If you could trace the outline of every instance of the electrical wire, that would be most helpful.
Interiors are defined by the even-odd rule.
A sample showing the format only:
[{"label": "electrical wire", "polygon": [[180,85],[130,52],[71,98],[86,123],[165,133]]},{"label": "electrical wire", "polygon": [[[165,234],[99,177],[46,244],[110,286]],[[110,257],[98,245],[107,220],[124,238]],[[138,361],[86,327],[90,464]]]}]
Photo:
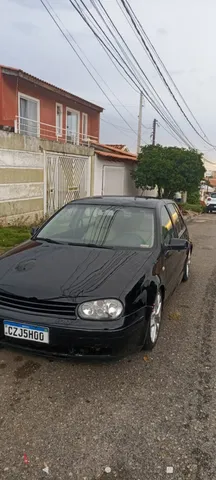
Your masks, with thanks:
[{"label": "electrical wire", "polygon": [[211,143],[206,139],[206,134],[204,138],[196,128],[190,120],[178,101],[171,89],[155,59],[151,52],[138,27],[137,26],[133,16],[135,16],[134,12],[132,8],[127,0],[120,0],[120,1],[125,9],[133,24],[139,36],[140,37],[144,47],[159,74],[167,88],[181,112],[191,127],[200,138],[206,143],[214,148],[216,148],[216,146]]},{"label": "electrical wire", "polygon": [[[101,118],[101,121],[112,126],[116,129],[117,129],[123,133],[124,133],[125,136],[134,140],[134,139],[130,134],[129,136],[126,132],[125,134],[125,129],[118,125],[111,123],[113,122],[108,121],[103,118]],[[144,141],[142,137],[142,142],[146,144],[147,146],[147,142]]]},{"label": "electrical wire", "polygon": [[178,138],[167,128],[159,122],[158,121],[158,126],[165,130],[168,134],[174,138],[177,142],[182,144],[183,146],[182,142],[180,142]]},{"label": "electrical wire", "polygon": [[[136,118],[124,104],[119,100],[117,96],[111,89],[108,84],[103,78],[88,58],[84,51],[81,48],[77,42],[74,37],[65,26],[61,20],[58,14],[56,13],[48,0],[46,0],[46,4],[48,5],[50,9],[56,17],[62,26],[67,34],[72,40],[80,51],[86,60],[91,66],[92,68],[98,76],[106,86],[110,92],[116,99],[119,103],[119,105],[114,105],[117,107],[122,106],[125,110],[133,119],[137,120]],[[128,81],[126,78],[124,80]],[[129,85],[133,87],[131,84]],[[145,129],[144,125],[143,126]]]},{"label": "electrical wire", "polygon": [[[164,113],[161,113],[160,108],[155,103],[144,88],[140,80],[135,77],[135,82],[133,77],[134,73],[128,65],[126,64],[126,66],[132,74],[129,74],[125,67],[121,63],[119,60],[113,53],[97,32],[95,30],[90,23],[81,10],[80,6],[76,0],[69,0],[71,4],[80,15],[99,41],[103,46],[115,59],[124,71],[138,88],[142,88],[143,93],[145,97],[153,107],[157,111],[161,117],[183,141],[187,145],[191,148],[195,148],[193,145],[182,131],[178,125],[176,126],[180,129],[181,135],[177,130],[170,122],[168,118],[166,117]],[[125,63],[124,59],[122,57],[119,53],[106,34],[105,35],[107,40],[113,47],[124,63]],[[100,26],[82,0],[81,1],[83,6],[89,13],[100,29]]]},{"label": "electrical wire", "polygon": [[118,114],[122,119],[135,134],[137,134],[137,133],[126,120],[113,103],[108,96],[97,80],[93,75],[77,51],[74,46],[70,41],[59,24],[58,23],[49,9],[45,3],[44,0],[40,0],[40,1],[60,31],[73,50],[76,54],[81,62],[97,85],[102,92]]},{"label": "electrical wire", "polygon": [[[160,97],[148,78],[130,49],[122,36],[119,32],[114,23],[101,3],[100,0],[98,0],[104,12],[110,21],[115,30],[120,37],[127,49],[143,75],[151,87],[166,111],[176,125],[177,128],[179,128],[178,124],[173,117]],[[132,65],[132,68],[129,69],[132,75],[134,74],[134,68],[129,57],[122,47],[103,17],[100,12],[96,5],[94,0],[91,0],[92,5],[94,6],[97,12],[104,23],[108,30],[114,38],[121,51],[125,56],[127,61]],[[90,11],[86,5],[83,0],[80,0],[81,3],[95,23],[107,40],[114,49],[126,66],[127,68],[128,65],[110,40],[106,33],[102,30],[101,26]],[[75,2],[80,14],[84,20],[88,25],[94,33],[93,29],[88,20],[85,19],[82,11],[77,1],[78,0],[72,0]],[[185,136],[187,141],[189,141],[181,129],[180,132]],[[145,87],[149,89],[149,88],[145,81]],[[71,4],[73,1],[69,0]],[[151,89],[150,92],[152,94]],[[143,80],[140,81],[143,82]],[[152,97],[155,98],[155,96]]]},{"label": "electrical wire", "polygon": [[[156,96],[166,110],[169,115],[170,113],[165,104],[156,90],[153,85],[148,78],[141,66],[132,52],[124,38],[118,29],[102,3],[101,0],[96,0],[99,4],[103,12],[103,13],[101,13],[95,2],[95,0],[90,0],[97,13],[109,31],[124,55],[125,55],[129,62],[131,62],[130,58],[128,56],[125,52],[120,43],[117,39],[116,36],[112,30],[107,24],[103,14],[104,13],[105,15],[108,19],[117,34],[118,35],[135,62],[137,66],[140,70],[145,79],[149,84],[153,91]],[[145,82],[145,85],[148,89],[148,86]],[[143,124],[141,125],[145,128]]]},{"label": "electrical wire", "polygon": [[141,23],[134,12],[134,16],[137,21],[137,22],[141,29],[144,36],[149,43],[149,44],[156,56],[161,65],[164,69],[169,79],[173,85],[180,97],[186,107],[194,120],[202,132],[204,136],[208,140],[209,140],[204,131],[202,127],[196,118],[180,91],[171,75],[167,69],[163,61],[155,48],[147,34],[144,29]]}]

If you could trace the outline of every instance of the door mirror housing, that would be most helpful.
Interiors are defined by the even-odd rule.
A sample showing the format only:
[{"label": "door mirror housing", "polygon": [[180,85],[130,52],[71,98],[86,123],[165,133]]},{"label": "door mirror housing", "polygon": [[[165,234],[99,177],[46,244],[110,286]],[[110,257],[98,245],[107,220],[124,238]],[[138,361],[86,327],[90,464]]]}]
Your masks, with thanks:
[{"label": "door mirror housing", "polygon": [[188,250],[189,246],[189,244],[188,240],[184,239],[174,238],[172,238],[169,245],[165,245],[164,247],[166,251],[172,250],[177,251],[179,251]]}]

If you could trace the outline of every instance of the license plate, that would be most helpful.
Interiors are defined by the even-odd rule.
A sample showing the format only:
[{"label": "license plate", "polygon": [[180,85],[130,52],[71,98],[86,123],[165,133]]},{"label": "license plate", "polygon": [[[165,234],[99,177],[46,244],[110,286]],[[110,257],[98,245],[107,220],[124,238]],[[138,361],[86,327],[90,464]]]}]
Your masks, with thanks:
[{"label": "license plate", "polygon": [[4,321],[4,335],[8,337],[15,338],[18,340],[27,340],[48,344],[49,342],[49,329],[47,328],[36,326],[32,326],[20,323],[12,322],[8,321]]}]

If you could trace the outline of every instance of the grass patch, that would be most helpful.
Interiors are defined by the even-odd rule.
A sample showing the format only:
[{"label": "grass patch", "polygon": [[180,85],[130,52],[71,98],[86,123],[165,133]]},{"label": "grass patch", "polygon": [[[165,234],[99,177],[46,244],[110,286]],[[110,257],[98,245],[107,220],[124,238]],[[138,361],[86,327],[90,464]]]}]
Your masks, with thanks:
[{"label": "grass patch", "polygon": [[16,227],[12,226],[10,227],[0,227],[0,253],[2,253],[8,249],[9,249],[21,243],[30,238],[30,229],[27,227]]},{"label": "grass patch", "polygon": [[183,204],[182,207],[184,211],[192,211],[198,213],[203,213],[204,209],[203,204],[202,206],[199,202],[199,204],[191,204],[185,203],[187,204]]}]

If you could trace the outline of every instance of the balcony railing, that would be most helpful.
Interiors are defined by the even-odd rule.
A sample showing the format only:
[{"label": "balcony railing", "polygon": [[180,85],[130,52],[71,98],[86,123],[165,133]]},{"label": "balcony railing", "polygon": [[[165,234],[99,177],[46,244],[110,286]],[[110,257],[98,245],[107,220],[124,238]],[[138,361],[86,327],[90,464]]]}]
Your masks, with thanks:
[{"label": "balcony railing", "polygon": [[23,117],[17,116],[14,123],[14,132],[17,133],[29,136],[34,136],[43,139],[57,141],[61,143],[69,143],[75,145],[82,145],[89,146],[93,143],[97,143],[99,141],[98,137],[88,136],[88,135],[73,131],[68,128],[60,128],[56,126],[28,119]]}]

